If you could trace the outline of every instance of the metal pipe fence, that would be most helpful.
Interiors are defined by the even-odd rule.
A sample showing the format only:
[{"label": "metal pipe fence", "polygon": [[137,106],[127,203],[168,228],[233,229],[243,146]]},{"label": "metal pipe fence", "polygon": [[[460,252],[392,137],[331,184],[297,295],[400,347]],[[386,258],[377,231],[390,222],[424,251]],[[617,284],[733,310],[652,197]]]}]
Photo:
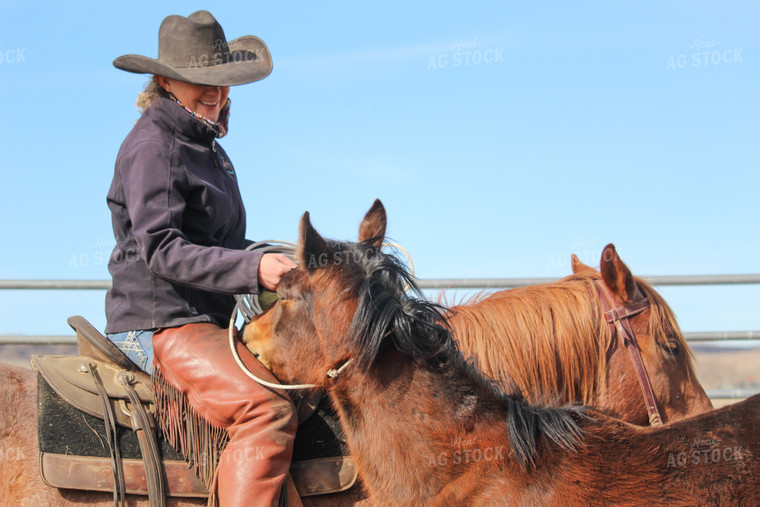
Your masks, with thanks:
[{"label": "metal pipe fence", "polygon": [[[421,289],[489,289],[510,288],[554,282],[559,278],[543,277],[533,278],[472,278],[442,279],[416,279]],[[760,274],[735,274],[733,275],[695,275],[673,276],[646,276],[641,278],[651,284],[656,286],[679,285],[683,286],[694,285],[717,285],[760,284]],[[18,279],[16,280],[0,280],[0,290],[107,290],[111,285],[111,280],[30,280]]]},{"label": "metal pipe fence", "polygon": [[[418,285],[423,289],[453,290],[458,289],[498,289],[511,288],[555,282],[558,278],[482,278],[460,279],[417,279]],[[760,274],[737,274],[731,275],[661,276],[640,277],[655,286],[674,286],[760,284]],[[107,290],[111,285],[111,280],[30,280],[0,280],[0,290]],[[33,335],[0,335],[0,345],[73,345],[77,343],[74,336],[62,335],[37,336]],[[685,332],[684,337],[689,342],[716,342],[742,340],[760,340],[760,331],[742,331]],[[733,399],[744,398],[760,392],[756,389],[735,388],[707,390],[711,398],[724,398]]]},{"label": "metal pipe fence", "polygon": [[[76,344],[76,339],[74,335],[0,335],[0,345],[72,345]],[[687,342],[710,342],[731,341],[754,340],[760,340],[760,331],[738,331],[736,332],[684,332],[683,335]]]}]

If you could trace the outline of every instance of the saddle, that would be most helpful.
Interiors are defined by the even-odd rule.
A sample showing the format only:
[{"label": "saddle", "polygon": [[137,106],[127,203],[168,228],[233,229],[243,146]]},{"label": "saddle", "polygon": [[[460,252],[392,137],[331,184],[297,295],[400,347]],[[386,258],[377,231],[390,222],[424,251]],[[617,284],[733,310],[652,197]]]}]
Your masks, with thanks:
[{"label": "saddle", "polygon": [[[40,452],[40,471],[43,481],[51,487],[113,492],[115,502],[126,494],[148,495],[151,505],[165,505],[165,497],[208,497],[208,487],[188,461],[161,436],[154,417],[155,409],[150,376],[139,369],[111,342],[82,317],[76,316],[67,320],[76,333],[79,356],[31,356],[32,367],[38,372],[38,429]],[[345,451],[345,444],[335,413],[324,398],[310,410],[314,413],[300,423],[296,437],[291,473],[298,494],[302,497],[345,491],[354,485],[357,476],[356,465]]]}]

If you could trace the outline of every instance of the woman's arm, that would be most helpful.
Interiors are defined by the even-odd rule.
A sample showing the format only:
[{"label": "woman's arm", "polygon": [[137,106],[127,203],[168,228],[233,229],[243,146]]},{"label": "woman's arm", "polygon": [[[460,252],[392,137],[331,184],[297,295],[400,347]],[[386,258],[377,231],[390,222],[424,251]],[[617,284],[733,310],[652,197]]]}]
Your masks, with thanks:
[{"label": "woman's arm", "polygon": [[[259,293],[259,268],[262,253],[227,248],[203,246],[192,243],[182,231],[186,197],[190,189],[186,175],[177,162],[170,160],[172,149],[156,141],[142,141],[120,156],[117,162],[117,171],[121,179],[132,229],[141,254],[151,272],[168,281],[199,289],[230,294]],[[278,270],[269,267],[270,262],[266,260],[263,274],[265,283],[271,284],[273,280],[279,281]]]}]

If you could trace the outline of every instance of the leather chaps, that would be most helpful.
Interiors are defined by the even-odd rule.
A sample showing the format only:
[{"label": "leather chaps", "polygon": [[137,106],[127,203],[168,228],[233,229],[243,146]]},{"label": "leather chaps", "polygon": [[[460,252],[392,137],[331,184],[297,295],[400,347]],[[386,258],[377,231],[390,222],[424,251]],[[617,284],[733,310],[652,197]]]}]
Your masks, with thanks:
[{"label": "leather chaps", "polygon": [[[277,506],[288,474],[297,424],[297,418],[293,403],[285,392],[277,392],[258,384],[242,372],[236,363],[230,350],[227,330],[212,324],[196,323],[173,328],[161,329],[153,335],[154,350],[153,377],[157,416],[167,439],[198,467],[199,474],[209,486],[210,504],[218,503],[222,506]],[[252,373],[271,382],[277,381],[237,339],[238,354]]]}]

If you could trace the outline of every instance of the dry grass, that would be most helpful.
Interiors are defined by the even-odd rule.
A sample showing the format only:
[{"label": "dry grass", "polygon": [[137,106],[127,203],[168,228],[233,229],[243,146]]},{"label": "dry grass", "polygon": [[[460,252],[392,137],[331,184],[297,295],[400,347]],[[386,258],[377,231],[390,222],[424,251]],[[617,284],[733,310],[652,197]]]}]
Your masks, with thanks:
[{"label": "dry grass", "polygon": [[0,362],[30,368],[30,363],[29,359],[32,354],[45,355],[69,355],[76,354],[76,345],[44,345],[40,346],[20,345],[2,345],[0,348]]},{"label": "dry grass", "polygon": [[[743,388],[760,390],[760,346],[750,349],[735,349],[711,347],[702,345],[694,348],[697,374],[701,384],[706,390],[713,389],[722,389]],[[716,407],[739,400],[713,400]]]}]

